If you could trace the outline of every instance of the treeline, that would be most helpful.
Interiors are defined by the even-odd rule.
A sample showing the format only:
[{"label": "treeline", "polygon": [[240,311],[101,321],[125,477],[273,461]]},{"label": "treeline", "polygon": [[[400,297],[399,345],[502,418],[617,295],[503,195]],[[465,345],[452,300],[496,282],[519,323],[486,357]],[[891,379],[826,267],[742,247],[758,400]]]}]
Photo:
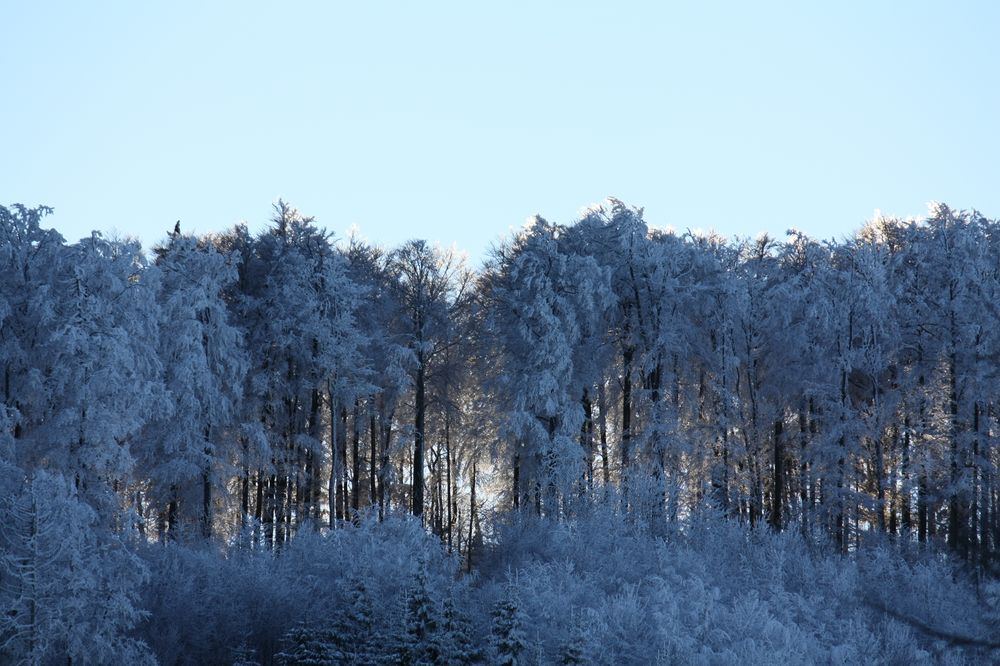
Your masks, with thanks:
[{"label": "treeline", "polygon": [[[280,201],[268,229],[254,236],[244,224],[224,233],[193,238],[176,229],[148,256],[136,242],[95,235],[72,244],[42,225],[48,208],[0,207],[0,359],[3,363],[0,445],[5,619],[0,620],[0,649],[42,650],[35,597],[71,572],[92,571],[98,585],[119,586],[117,614],[104,626],[134,626],[138,584],[112,583],[130,564],[134,540],[279,552],[303,530],[318,531],[410,512],[470,569],[490,539],[495,517],[510,511],[571,520],[596,502],[613,501],[619,513],[658,531],[710,507],[751,526],[796,532],[846,553],[872,538],[943,545],[978,571],[996,571],[1000,533],[997,432],[1000,415],[1000,225],[977,214],[937,205],[923,222],[878,217],[843,242],[820,242],[792,230],[782,243],[768,237],[730,241],[711,234],[675,233],[648,227],[640,210],[611,199],[568,227],[537,219],[499,247],[480,271],[470,271],[459,254],[415,240],[389,250],[355,239],[337,242],[313,220]],[[80,609],[80,645],[96,640]]]},{"label": "treeline", "polygon": [[480,330],[490,338],[479,358],[494,358],[500,439],[513,481],[512,504],[557,516],[575,490],[617,484],[626,499],[623,509],[644,512],[654,521],[675,521],[707,502],[752,525],[766,521],[774,530],[795,529],[810,537],[826,535],[845,553],[869,535],[887,534],[920,543],[939,538],[961,557],[984,568],[995,568],[1000,525],[997,481],[998,353],[1000,349],[1000,225],[978,214],[936,205],[924,222],[878,217],[844,242],[819,242],[792,230],[783,244],[765,236],[731,243],[712,235],[658,231],[645,225],[641,211],[612,200],[568,228],[539,221],[500,251],[480,281],[485,317]]}]

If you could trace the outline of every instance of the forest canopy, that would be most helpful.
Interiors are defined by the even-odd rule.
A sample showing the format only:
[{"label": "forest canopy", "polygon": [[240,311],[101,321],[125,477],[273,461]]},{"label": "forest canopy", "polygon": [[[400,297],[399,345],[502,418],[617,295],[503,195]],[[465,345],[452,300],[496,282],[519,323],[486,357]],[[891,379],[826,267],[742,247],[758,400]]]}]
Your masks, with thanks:
[{"label": "forest canopy", "polygon": [[791,229],[784,238],[726,239],[710,233],[677,233],[648,225],[641,209],[610,198],[566,226],[536,217],[473,270],[458,253],[416,239],[388,249],[355,238],[335,239],[312,218],[279,200],[267,229],[252,235],[245,223],[218,234],[188,235],[179,226],[148,253],[134,241],[94,234],[72,244],[44,225],[49,208],[0,207],[0,612],[0,661],[7,663],[510,663],[926,663],[997,658],[1000,558],[1000,222],[936,203],[923,220],[876,217],[848,239],[821,242]]}]

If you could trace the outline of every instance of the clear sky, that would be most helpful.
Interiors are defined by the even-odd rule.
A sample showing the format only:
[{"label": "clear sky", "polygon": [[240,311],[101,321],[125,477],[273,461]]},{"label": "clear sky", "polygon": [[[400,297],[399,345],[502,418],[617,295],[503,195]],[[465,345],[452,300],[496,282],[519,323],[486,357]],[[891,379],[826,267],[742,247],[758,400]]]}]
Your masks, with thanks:
[{"label": "clear sky", "polygon": [[0,107],[0,203],[49,204],[57,211],[48,221],[72,241],[94,228],[135,234],[149,246],[181,219],[185,231],[217,231],[244,219],[259,230],[279,195],[341,236],[353,224],[369,239],[390,245],[414,236],[459,245],[477,259],[491,242],[536,212],[555,222],[571,222],[581,207],[612,195],[644,208],[650,224],[747,235],[796,227],[821,238],[845,236],[879,209],[892,214],[921,215],[930,199],[1000,217],[1000,3],[924,2],[476,2],[38,2],[6,2],[0,10],[0,70],[5,98]]}]

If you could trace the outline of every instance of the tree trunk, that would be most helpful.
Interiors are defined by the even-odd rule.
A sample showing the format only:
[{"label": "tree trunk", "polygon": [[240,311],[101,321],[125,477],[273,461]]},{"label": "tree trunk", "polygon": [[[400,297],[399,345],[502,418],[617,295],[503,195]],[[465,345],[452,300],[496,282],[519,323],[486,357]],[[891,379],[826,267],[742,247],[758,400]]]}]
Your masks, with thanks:
[{"label": "tree trunk", "polygon": [[444,439],[445,453],[446,483],[447,488],[446,492],[447,510],[447,533],[446,538],[449,554],[452,550],[452,533],[454,521],[453,507],[454,495],[453,490],[452,461],[452,456],[450,436],[450,409],[446,408],[445,413],[445,435]]},{"label": "tree trunk", "polygon": [[369,505],[374,506],[377,502],[377,459],[378,461],[377,445],[378,439],[376,427],[376,418],[374,404],[374,398],[369,398],[369,437],[370,441],[369,462]]},{"label": "tree trunk", "polygon": [[384,520],[390,507],[391,495],[390,475],[391,471],[390,448],[394,409],[387,411],[383,402],[380,425],[382,444],[380,464],[378,490],[379,504],[379,520]]},{"label": "tree trunk", "polygon": [[423,482],[425,419],[426,404],[425,393],[425,361],[423,351],[417,351],[417,371],[415,391],[414,442],[412,477],[412,514],[422,519],[424,501],[423,492]]},{"label": "tree trunk", "polygon": [[593,482],[594,465],[593,454],[593,404],[589,396],[588,388],[584,388],[582,399],[581,399],[584,417],[581,427],[580,438],[580,444],[585,460],[584,480],[586,488],[592,488]]},{"label": "tree trunk", "polygon": [[339,474],[342,464],[339,458],[337,442],[336,406],[332,387],[328,386],[331,463],[328,486],[328,499],[329,511],[328,520],[330,529],[336,529],[338,515],[338,509],[337,494]]},{"label": "tree trunk", "polygon": [[623,355],[622,409],[621,419],[622,423],[621,434],[621,484],[623,492],[627,499],[628,489],[628,468],[630,464],[631,449],[632,386],[631,381],[632,367],[634,356],[634,347],[627,346]]},{"label": "tree trunk", "polygon": [[467,540],[468,547],[466,561],[467,567],[467,571],[471,573],[473,559],[474,525],[476,517],[476,471],[477,473],[476,462],[473,463],[470,486],[470,503],[469,526]]},{"label": "tree trunk", "polygon": [[341,423],[337,433],[338,459],[339,459],[337,493],[337,514],[339,519],[346,521],[349,517],[349,496],[347,473],[347,412],[346,405],[340,407],[339,419]]},{"label": "tree trunk", "polygon": [[810,483],[808,465],[806,455],[808,436],[808,425],[809,417],[806,411],[805,404],[799,409],[798,420],[800,442],[799,491],[801,530],[803,537],[809,538],[809,517],[811,509],[809,499],[808,491]]},{"label": "tree trunk", "polygon": [[211,510],[212,502],[212,498],[210,474],[207,469],[203,471],[202,478],[202,536],[206,539],[210,539],[212,535],[212,514]]},{"label": "tree trunk", "polygon": [[[956,325],[954,308],[950,315],[950,329],[951,341],[948,365],[949,384],[950,442],[950,482],[951,490],[948,503],[948,527],[947,544],[953,550],[964,556],[963,549],[961,494],[958,488],[959,480],[959,438],[960,432],[957,387],[957,374]],[[952,292],[952,301],[955,296]]]},{"label": "tree trunk", "polygon": [[784,454],[782,437],[783,427],[783,422],[779,417],[774,423],[773,445],[774,465],[774,474],[770,522],[773,529],[779,533],[782,529],[782,506],[784,494],[784,469],[783,462]]},{"label": "tree trunk", "polygon": [[172,485],[170,489],[170,499],[168,505],[166,526],[167,524],[167,535],[170,540],[176,540],[178,527],[178,507],[179,503],[178,494],[178,489],[176,485]]},{"label": "tree trunk", "polygon": [[902,440],[901,470],[902,484],[900,515],[900,520],[901,526],[907,537],[911,536],[912,525],[911,514],[911,500],[910,493],[911,489],[910,468],[910,445],[911,431],[908,413],[904,418],[904,430]]},{"label": "tree trunk", "polygon": [[521,490],[520,485],[520,455],[516,452],[513,457],[512,466],[513,473],[512,484],[512,500],[514,512],[520,509]]},{"label": "tree trunk", "polygon": [[354,517],[356,516],[360,508],[360,475],[361,467],[360,444],[361,427],[359,422],[360,416],[360,402],[355,398],[352,416],[353,431],[352,448],[352,468],[351,491],[351,506]]},{"label": "tree trunk", "polygon": [[602,478],[605,489],[610,488],[610,464],[608,447],[607,426],[607,413],[609,406],[605,394],[605,389],[603,379],[598,386],[598,394],[600,417],[600,441],[602,460]]}]

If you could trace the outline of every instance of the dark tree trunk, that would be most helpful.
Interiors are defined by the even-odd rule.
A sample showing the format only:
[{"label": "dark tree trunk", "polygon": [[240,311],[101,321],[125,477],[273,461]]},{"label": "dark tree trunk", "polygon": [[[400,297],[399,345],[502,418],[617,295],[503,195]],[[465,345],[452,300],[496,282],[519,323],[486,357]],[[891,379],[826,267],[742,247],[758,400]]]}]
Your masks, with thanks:
[{"label": "dark tree trunk", "polygon": [[927,478],[925,473],[921,472],[918,484],[917,511],[918,513],[918,541],[922,543],[926,543],[929,532],[928,509],[927,501],[928,487]]},{"label": "dark tree trunk", "polygon": [[582,406],[584,414],[584,419],[581,425],[580,440],[581,447],[585,460],[585,465],[584,478],[586,487],[590,488],[593,484],[594,468],[593,433],[593,404],[586,387],[583,392],[582,402]]},{"label": "dark tree trunk", "polygon": [[268,550],[273,550],[275,545],[275,533],[274,528],[276,476],[272,474],[268,478],[267,485],[265,491],[265,506],[263,512],[263,522],[262,529],[264,533],[265,544]]},{"label": "dark tree trunk", "polygon": [[240,518],[241,518],[240,529],[245,528],[249,520],[250,501],[249,488],[249,467],[244,464],[241,474],[240,485],[240,501],[241,511]]},{"label": "dark tree trunk", "polygon": [[512,486],[512,495],[513,509],[516,511],[520,509],[521,492],[520,473],[520,455],[516,452],[513,457],[512,467],[513,471]]},{"label": "dark tree trunk", "polygon": [[328,386],[329,416],[331,463],[328,485],[328,499],[329,511],[328,520],[330,529],[334,529],[337,525],[339,505],[337,498],[339,486],[339,478],[342,462],[339,456],[338,445],[336,409],[335,400],[332,388]]},{"label": "dark tree trunk", "polygon": [[784,468],[783,464],[784,454],[782,437],[783,431],[783,422],[780,418],[774,421],[773,445],[774,463],[774,474],[770,522],[773,529],[780,532],[782,528],[782,506],[784,494]]},{"label": "dark tree trunk", "polygon": [[445,434],[444,438],[445,454],[446,485],[447,519],[446,538],[449,554],[452,550],[452,533],[454,521],[453,507],[454,497],[453,489],[452,458],[450,431],[450,409],[446,408],[445,413]]},{"label": "dark tree trunk", "polygon": [[338,519],[347,520],[349,516],[349,497],[347,473],[347,411],[346,405],[341,407],[339,415],[340,425],[337,434],[338,460],[339,459],[337,492],[337,513]]},{"label": "dark tree trunk", "polygon": [[631,448],[632,387],[631,378],[635,347],[629,346],[624,350],[623,359],[622,402],[621,455],[622,474],[621,482],[623,491],[627,497],[628,487],[628,470],[631,460]]},{"label": "dark tree trunk", "polygon": [[809,418],[804,405],[799,409],[798,420],[800,442],[799,491],[801,530],[802,536],[809,538],[809,517],[811,508],[809,500],[808,489],[810,484],[809,479],[809,472],[807,460],[808,424]]},{"label": "dark tree trunk", "polygon": [[318,388],[311,391],[309,426],[314,448],[308,457],[309,465],[307,511],[307,515],[314,521],[317,528],[321,519],[320,501],[322,482],[320,474],[320,454],[318,446],[322,439],[322,410],[323,394]]},{"label": "dark tree trunk", "polygon": [[210,539],[212,535],[212,495],[210,475],[209,470],[204,470],[202,477],[202,536],[206,539]]},{"label": "dark tree trunk", "polygon": [[948,526],[947,543],[950,548],[964,557],[963,546],[962,524],[963,520],[961,502],[961,493],[958,488],[959,480],[959,437],[960,433],[957,386],[957,354],[955,346],[957,334],[955,329],[956,325],[954,310],[952,309],[950,321],[951,345],[948,364],[949,386],[950,440],[950,482],[951,490],[948,503]]},{"label": "dark tree trunk", "polygon": [[610,463],[608,446],[607,427],[607,411],[609,406],[605,396],[605,390],[603,381],[599,384],[598,395],[600,415],[600,441],[602,461],[602,477],[603,483],[606,489],[610,486]]},{"label": "dark tree trunk", "polygon": [[904,416],[904,430],[902,440],[901,467],[902,487],[900,513],[900,520],[902,529],[909,537],[912,529],[910,492],[911,488],[910,467],[910,439],[911,437],[909,415]]},{"label": "dark tree trunk", "polygon": [[426,400],[425,395],[425,361],[423,351],[417,351],[417,370],[415,391],[414,442],[412,476],[412,514],[422,518],[424,499],[423,476],[424,456]]},{"label": "dark tree trunk", "polygon": [[475,462],[473,464],[470,485],[470,505],[469,524],[467,540],[467,555],[466,559],[467,571],[471,573],[473,561],[474,526],[476,519],[477,508],[476,507],[476,475],[477,471]]},{"label": "dark tree trunk", "polygon": [[178,521],[178,489],[176,485],[172,485],[170,489],[171,496],[168,505],[166,525],[168,538],[175,541],[177,537]]},{"label": "dark tree trunk", "polygon": [[356,516],[360,508],[360,490],[361,480],[360,476],[361,470],[360,442],[361,430],[360,421],[360,402],[355,398],[352,416],[353,431],[352,446],[352,467],[351,490],[351,506],[354,517]]},{"label": "dark tree trunk", "polygon": [[369,505],[374,506],[377,502],[377,482],[378,438],[376,426],[376,418],[374,406],[374,398],[369,398],[369,437],[370,441],[369,460]]},{"label": "dark tree trunk", "polygon": [[391,470],[390,451],[392,424],[394,410],[385,411],[384,403],[380,419],[380,426],[382,443],[380,462],[378,490],[379,506],[379,519],[383,521],[387,514],[391,500],[390,474]]}]

